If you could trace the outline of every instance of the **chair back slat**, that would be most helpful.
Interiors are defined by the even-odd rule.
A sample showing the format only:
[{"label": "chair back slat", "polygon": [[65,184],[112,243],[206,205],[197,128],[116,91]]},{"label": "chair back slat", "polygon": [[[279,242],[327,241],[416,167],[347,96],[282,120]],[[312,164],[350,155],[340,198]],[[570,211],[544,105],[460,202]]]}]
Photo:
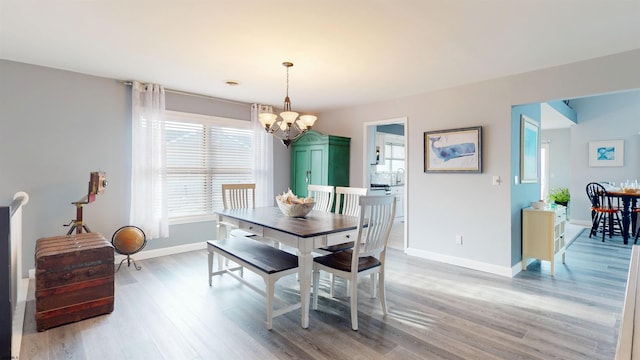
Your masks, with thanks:
[{"label": "chair back slat", "polygon": [[331,212],[333,204],[334,196],[334,186],[318,185],[308,185],[308,196],[314,199],[315,204],[313,209],[319,211],[327,212]]},{"label": "chair back slat", "polygon": [[352,262],[352,268],[357,268],[358,258],[368,256],[375,256],[382,262],[386,248],[395,215],[396,204],[394,196],[362,196],[359,198],[360,212],[358,230],[358,236],[354,246]]},{"label": "chair back slat", "polygon": [[340,214],[352,216],[358,216],[360,211],[360,207],[359,200],[360,196],[363,196],[367,195],[367,188],[345,187],[336,187],[335,191],[336,197],[336,201],[335,212]]},{"label": "chair back slat", "polygon": [[222,196],[224,209],[232,209],[255,208],[255,184],[251,183],[249,184],[222,184]]}]

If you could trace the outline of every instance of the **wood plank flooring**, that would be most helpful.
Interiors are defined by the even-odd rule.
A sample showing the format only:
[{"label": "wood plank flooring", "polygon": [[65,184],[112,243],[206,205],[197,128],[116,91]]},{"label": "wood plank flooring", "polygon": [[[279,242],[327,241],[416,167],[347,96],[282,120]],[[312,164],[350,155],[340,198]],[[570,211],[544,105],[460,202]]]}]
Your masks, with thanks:
[{"label": "wood plank flooring", "polygon": [[[368,297],[368,281],[359,282],[359,332],[350,330],[349,308],[343,283],[338,283],[337,298],[320,297],[318,310],[310,312],[310,327],[302,330],[298,311],[275,318],[272,331],[266,330],[265,299],[229,276],[216,277],[211,288],[207,279],[207,255],[205,250],[140,261],[141,271],[124,267],[116,274],[116,301],[113,313],[37,333],[34,320],[35,304],[32,280],[30,285],[20,359],[228,359],[613,359],[615,351],[631,247],[617,238],[603,242],[581,235],[567,250],[566,265],[556,264],[556,277],[549,277],[549,263],[536,261],[516,277],[507,278],[407,256],[395,248],[389,249],[387,268],[387,299],[390,315],[382,317],[379,301]],[[296,276],[280,280],[276,293],[287,300],[296,300]],[[326,295],[329,283],[326,275],[321,282],[321,295]],[[262,286],[261,279],[247,271],[246,277]]]}]

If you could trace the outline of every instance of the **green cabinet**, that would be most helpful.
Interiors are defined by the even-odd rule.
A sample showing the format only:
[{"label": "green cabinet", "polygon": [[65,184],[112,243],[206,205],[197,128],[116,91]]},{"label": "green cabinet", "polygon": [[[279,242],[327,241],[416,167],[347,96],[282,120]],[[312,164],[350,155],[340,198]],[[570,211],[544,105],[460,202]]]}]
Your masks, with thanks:
[{"label": "green cabinet", "polygon": [[291,146],[291,190],[299,197],[307,197],[307,187],[309,184],[320,185],[349,186],[350,138],[330,135],[324,135],[314,130],[310,130],[294,141]]}]

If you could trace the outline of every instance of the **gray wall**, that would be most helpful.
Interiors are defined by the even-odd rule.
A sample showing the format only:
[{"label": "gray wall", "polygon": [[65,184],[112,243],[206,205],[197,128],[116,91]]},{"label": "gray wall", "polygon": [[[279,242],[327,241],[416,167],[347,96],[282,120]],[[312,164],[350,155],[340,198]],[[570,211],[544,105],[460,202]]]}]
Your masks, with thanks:
[{"label": "gray wall", "polygon": [[[640,123],[639,119],[640,109],[640,91],[626,92],[571,100],[571,105],[578,114],[578,125],[571,128],[571,145],[570,149],[571,163],[570,190],[572,198],[570,206],[572,220],[590,222],[589,202],[584,188],[589,181],[614,181],[618,183],[623,181],[636,179],[640,180]],[[589,167],[587,153],[589,141],[614,140],[624,139],[624,167]]]},{"label": "gray wall", "polygon": [[[512,154],[519,146],[512,137],[511,109],[513,104],[529,104],[640,88],[640,73],[636,70],[640,59],[640,49],[625,53],[390,101],[324,112],[314,128],[318,131],[351,138],[351,184],[364,184],[365,165],[363,161],[364,123],[406,117],[407,171],[408,213],[406,217],[409,254],[505,275],[518,271],[520,257],[519,212],[512,210],[529,200],[520,195],[528,193],[523,185],[513,183]],[[107,192],[85,210],[85,218],[92,229],[109,236],[119,227],[127,224],[129,199],[130,117],[130,89],[117,81],[0,60],[0,148],[1,152],[0,201],[8,204],[16,191],[26,191],[32,196],[24,211],[25,227],[24,268],[33,268],[33,249],[36,238],[64,233],[63,225],[75,216],[71,203],[86,193],[89,171],[105,170],[111,182]],[[573,128],[571,135],[571,192],[583,186],[585,179],[608,179],[614,177],[602,169],[590,169],[586,164],[585,150],[587,139],[626,138],[625,150],[631,164],[635,164],[617,175],[617,181],[638,176],[638,143],[637,108],[622,107],[615,111],[633,128],[614,133],[606,121],[613,114],[601,114],[594,108],[586,120],[578,103],[572,102],[578,113],[580,125]],[[432,130],[483,125],[483,174],[424,174],[423,169],[423,132]],[[208,224],[172,226],[171,239],[153,240],[148,249],[200,241],[211,236]],[[183,110],[215,111],[214,115],[236,114],[237,108],[224,102],[206,105],[211,99],[188,100],[198,104],[188,104],[175,98],[167,98],[167,104]],[[289,182],[290,156],[282,146],[274,142],[276,158],[276,190]],[[500,176],[504,182],[499,186],[492,186],[492,176]],[[463,246],[455,243],[456,235],[463,235]],[[577,201],[573,201],[571,213],[576,215]]]},{"label": "gray wall", "polygon": [[[318,130],[352,137],[351,183],[363,183],[363,123],[403,117],[408,117],[406,136],[408,153],[406,190],[409,194],[405,220],[407,224],[409,254],[477,269],[507,275],[519,271],[520,251],[519,206],[535,199],[537,195],[528,200],[520,196],[516,199],[511,195],[528,193],[517,189],[529,186],[514,183],[512,173],[517,173],[510,154],[520,147],[512,138],[511,109],[513,105],[538,103],[640,88],[640,72],[636,71],[640,59],[640,49],[629,52],[586,61],[395,100],[319,113]],[[424,174],[423,169],[423,132],[432,130],[483,125],[483,174]],[[597,173],[588,175],[574,170],[574,166],[586,169],[586,157],[581,163],[572,164],[572,189],[579,187],[576,179],[600,178]],[[572,128],[572,160],[584,152],[586,141],[576,141],[573,133],[581,125]],[[596,124],[592,132],[605,136],[609,125]],[[504,182],[499,186],[492,186],[492,176],[500,176]],[[637,139],[638,126],[634,124],[632,129],[624,130]],[[637,160],[637,146],[625,150]],[[455,243],[456,235],[463,235],[463,246]],[[584,121],[580,109],[577,109],[580,125]],[[637,123],[637,116],[631,118]]]},{"label": "gray wall", "polygon": [[[26,191],[31,198],[23,211],[23,274],[34,265],[35,239],[64,234],[68,228],[61,226],[75,218],[75,207],[71,203],[80,199],[88,193],[89,172],[98,170],[106,172],[109,184],[104,194],[99,196],[96,201],[84,207],[84,219],[92,231],[101,233],[108,239],[121,226],[128,225],[130,197],[131,117],[131,88],[116,80],[13,62],[0,60],[0,187],[0,204],[10,204],[16,191]],[[247,120],[251,117],[249,104],[240,104],[203,97],[167,93],[166,104],[168,109]],[[199,242],[215,237],[215,222],[174,225],[170,227],[170,238],[150,240],[144,250],[148,250]],[[289,153],[281,144],[274,142],[274,152],[281,161],[276,168],[276,184],[289,183]]]}]

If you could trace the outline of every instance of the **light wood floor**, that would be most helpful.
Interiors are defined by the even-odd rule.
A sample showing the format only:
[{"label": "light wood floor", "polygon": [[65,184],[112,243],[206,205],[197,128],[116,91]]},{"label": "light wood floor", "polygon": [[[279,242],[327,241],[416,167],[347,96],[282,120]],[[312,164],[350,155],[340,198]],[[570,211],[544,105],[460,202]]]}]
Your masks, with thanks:
[{"label": "light wood floor", "polygon": [[[310,313],[310,328],[300,328],[300,315],[298,311],[275,318],[272,332],[265,329],[265,299],[228,276],[216,277],[212,287],[207,284],[207,251],[199,251],[140,261],[141,271],[125,267],[116,274],[116,299],[114,313],[55,328],[39,333],[35,330],[33,280],[30,285],[20,360],[35,359],[552,359],[612,359],[614,355],[631,247],[616,239],[604,243],[582,235],[568,248],[566,265],[557,265],[555,278],[549,276],[549,263],[535,262],[513,279],[406,256],[396,249],[389,249],[387,273],[387,295],[389,315],[383,318],[377,299],[368,298],[368,280],[359,283],[359,332],[350,330],[348,299],[344,297],[332,299],[321,297],[319,309]],[[277,293],[289,300],[297,298],[295,275],[281,280]],[[326,277],[321,286],[324,294],[328,284]],[[344,294],[344,287],[337,287],[338,295]],[[255,276],[256,285],[262,281]]]}]

